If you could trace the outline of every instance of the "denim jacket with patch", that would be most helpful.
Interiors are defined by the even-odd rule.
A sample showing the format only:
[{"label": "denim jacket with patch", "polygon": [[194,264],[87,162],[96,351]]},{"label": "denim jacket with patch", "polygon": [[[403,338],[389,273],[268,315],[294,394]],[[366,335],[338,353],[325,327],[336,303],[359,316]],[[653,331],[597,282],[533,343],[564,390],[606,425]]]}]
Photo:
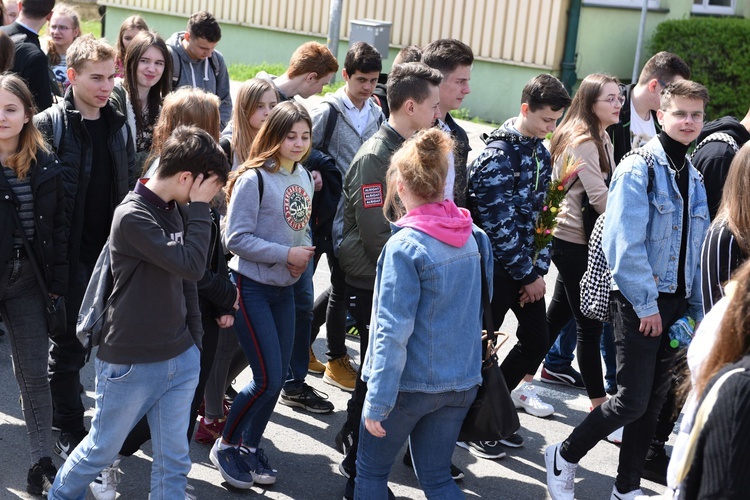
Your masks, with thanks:
[{"label": "denim jacket with patch", "polygon": [[650,188],[647,162],[642,156],[632,155],[624,159],[615,170],[608,196],[602,246],[617,288],[633,306],[635,312],[641,318],[658,313],[657,300],[659,293],[673,293],[677,290],[679,257],[682,230],[688,230],[685,260],[685,288],[689,314],[698,321],[703,318],[700,267],[701,247],[710,223],[703,177],[686,158],[684,174],[690,175],[688,191],[689,219],[686,225],[683,220],[683,201],[675,180],[675,172],[669,168],[668,158],[656,136],[644,146],[654,157],[654,173]]}]

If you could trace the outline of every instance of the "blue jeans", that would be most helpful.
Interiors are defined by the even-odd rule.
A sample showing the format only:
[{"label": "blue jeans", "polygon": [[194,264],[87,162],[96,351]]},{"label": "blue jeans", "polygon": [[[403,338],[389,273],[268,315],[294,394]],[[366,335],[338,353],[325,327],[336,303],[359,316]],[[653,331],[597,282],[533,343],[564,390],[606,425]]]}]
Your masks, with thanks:
[{"label": "blue jeans", "polygon": [[311,336],[314,298],[313,283],[314,263],[311,258],[305,271],[293,286],[294,292],[295,316],[295,329],[294,340],[288,374],[284,386],[284,390],[293,391],[302,387],[307,374],[309,362],[309,350],[311,343]]},{"label": "blue jeans", "polygon": [[[544,365],[549,369],[556,372],[561,371],[570,366],[574,358],[574,353],[576,348],[577,336],[575,319],[571,319],[563,328],[545,358]],[[605,364],[606,371],[605,379],[607,387],[616,387],[616,355],[614,342],[613,331],[611,323],[603,323],[603,330],[600,344],[600,348]]]},{"label": "blue jeans", "polygon": [[249,447],[257,447],[273,411],[283,386],[289,365],[294,340],[295,322],[295,312],[293,286],[281,287],[259,283],[233,271],[233,277],[240,292],[240,308],[236,316],[234,327],[240,344],[247,358],[253,374],[253,380],[237,394],[229,413],[222,438],[230,444],[242,443]]},{"label": "blue jeans", "polygon": [[476,395],[477,387],[465,391],[437,393],[400,392],[393,410],[382,423],[387,435],[382,438],[375,437],[367,431],[362,419],[356,465],[357,469],[355,499],[387,500],[388,496],[388,477],[396,457],[408,437],[410,444],[414,468],[421,486],[427,498],[454,499],[463,499],[464,495],[450,475],[451,459],[462,423]]},{"label": "blue jeans", "polygon": [[17,380],[21,394],[23,414],[29,439],[31,464],[38,462],[40,458],[51,456],[52,439],[51,435],[52,419],[52,402],[48,380],[47,358],[48,338],[48,330],[45,315],[45,303],[31,264],[27,257],[9,259],[0,272],[0,315],[6,325],[11,348],[14,374]]},{"label": "blue jeans", "polygon": [[48,495],[48,499],[84,499],[88,486],[102,470],[114,461],[125,439],[135,424],[146,414],[149,424],[153,449],[153,462],[151,474],[151,499],[167,499],[184,498],[188,475],[191,467],[188,441],[186,437],[190,407],[198,381],[200,351],[195,345],[179,355],[163,362],[131,364],[115,364],[96,359],[96,408],[89,433],[71,454],[58,473]]}]

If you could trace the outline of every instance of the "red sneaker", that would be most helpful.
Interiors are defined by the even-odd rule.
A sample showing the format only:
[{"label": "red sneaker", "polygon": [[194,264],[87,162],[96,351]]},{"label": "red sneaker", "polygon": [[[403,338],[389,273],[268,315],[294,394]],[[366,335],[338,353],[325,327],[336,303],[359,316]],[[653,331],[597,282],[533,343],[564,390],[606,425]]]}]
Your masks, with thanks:
[{"label": "red sneaker", "polygon": [[206,424],[204,418],[201,418],[195,436],[195,441],[202,444],[213,444],[222,435],[226,422],[226,418],[216,420],[210,424]]}]

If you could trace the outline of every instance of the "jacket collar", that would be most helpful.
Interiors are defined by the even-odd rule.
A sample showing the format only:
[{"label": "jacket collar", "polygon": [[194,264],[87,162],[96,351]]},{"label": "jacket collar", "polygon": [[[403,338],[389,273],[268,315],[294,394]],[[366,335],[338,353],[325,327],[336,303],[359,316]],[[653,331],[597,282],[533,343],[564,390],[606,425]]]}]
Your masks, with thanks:
[{"label": "jacket collar", "polygon": [[[121,127],[126,123],[127,119],[123,114],[116,110],[113,104],[109,100],[106,105],[101,110],[102,115],[109,126],[110,136],[118,132]],[[81,123],[83,119],[80,113],[75,107],[73,96],[73,88],[71,85],[66,91],[62,105],[63,109],[69,116],[74,117]]]}]

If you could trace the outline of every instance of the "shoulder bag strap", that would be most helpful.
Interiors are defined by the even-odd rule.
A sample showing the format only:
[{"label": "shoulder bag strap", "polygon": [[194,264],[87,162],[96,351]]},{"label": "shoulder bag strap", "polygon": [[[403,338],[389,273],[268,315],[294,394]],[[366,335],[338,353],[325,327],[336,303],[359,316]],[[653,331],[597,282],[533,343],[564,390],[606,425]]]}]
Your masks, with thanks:
[{"label": "shoulder bag strap", "polygon": [[[485,360],[494,355],[494,345],[496,337],[491,307],[491,302],[489,296],[489,290],[486,273],[486,269],[483,256],[480,249],[480,265],[481,275],[483,319],[483,325],[487,332],[487,337],[483,341],[483,349],[485,353]],[[479,250],[479,241],[474,237]]]},{"label": "shoulder bag strap", "polygon": [[14,208],[12,211],[16,226],[20,233],[25,251],[28,259],[31,264],[45,301],[46,307],[49,313],[54,312],[56,308],[50,296],[43,276],[28,239],[21,223],[17,208]]}]

